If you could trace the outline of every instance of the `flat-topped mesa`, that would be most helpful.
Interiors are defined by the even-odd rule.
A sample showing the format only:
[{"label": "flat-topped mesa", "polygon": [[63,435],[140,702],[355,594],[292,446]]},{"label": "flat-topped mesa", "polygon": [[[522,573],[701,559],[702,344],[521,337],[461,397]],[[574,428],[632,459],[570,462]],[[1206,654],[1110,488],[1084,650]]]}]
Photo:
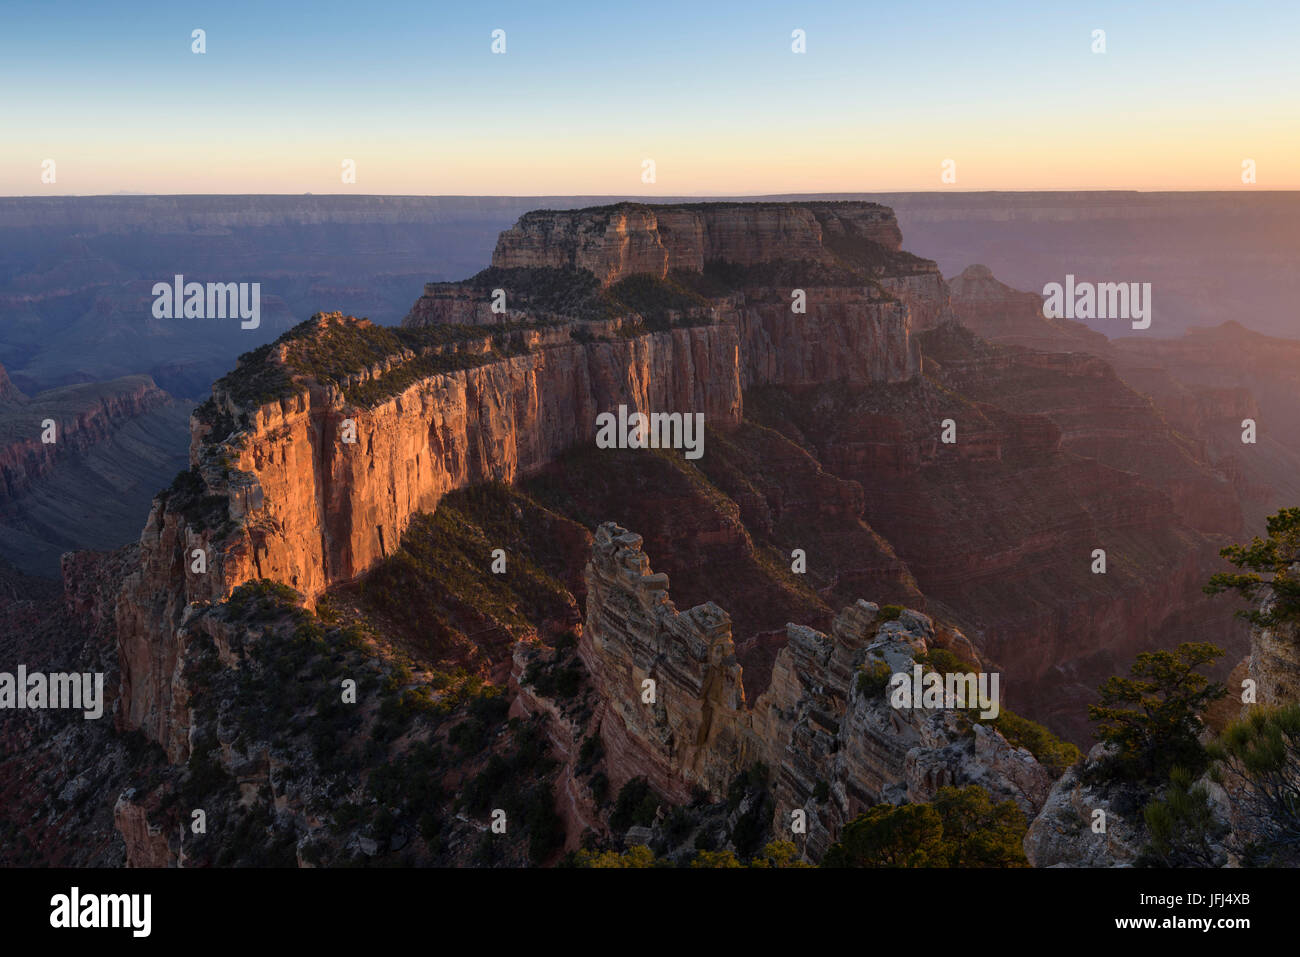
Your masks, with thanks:
[{"label": "flat-topped mesa", "polygon": [[877,244],[889,251],[899,251],[902,238],[892,209],[872,203],[769,203],[758,202],[672,205],[621,204],[577,210],[529,212],[499,237],[491,265],[502,268],[539,267],[588,269],[606,287],[633,274],[647,273],[662,278],[675,269],[701,273],[708,262],[723,261],[739,265],[806,260],[832,264],[836,257],[829,242],[857,240]]},{"label": "flat-topped mesa", "polygon": [[[1012,799],[1032,818],[1046,797],[1055,776],[1029,752],[1011,743],[991,725],[971,721],[969,714],[945,707],[893,708],[880,673],[912,673],[916,658],[937,642],[930,618],[911,609],[883,618],[879,606],[861,600],[836,615],[829,635],[794,623],[787,626],[787,644],[777,655],[769,688],[748,707],[727,613],[710,602],[680,613],[669,599],[667,575],[653,574],[639,535],[608,522],[597,529],[587,570],[587,618],[578,649],[598,695],[597,719],[612,790],[640,776],[671,801],[687,802],[696,786],[721,797],[735,777],[758,761],[770,768],[778,828],[800,809],[808,822],[807,838],[796,838],[807,858],[818,860],[848,822],[876,802],[930,801],[940,787],[979,783],[998,801]],[[951,641],[969,647],[964,636],[952,631]]]},{"label": "flat-topped mesa", "polygon": [[621,320],[653,328],[716,323],[738,327],[742,385],[769,384],[799,387],[841,378],[859,384],[906,381],[919,374],[920,355],[910,338],[913,327],[928,328],[950,316],[946,288],[935,264],[900,250],[901,237],[892,209],[866,202],[762,203],[624,204],[580,210],[530,212],[500,236],[490,268],[460,283],[429,283],[403,323],[410,328],[443,324],[490,325],[509,322]]}]

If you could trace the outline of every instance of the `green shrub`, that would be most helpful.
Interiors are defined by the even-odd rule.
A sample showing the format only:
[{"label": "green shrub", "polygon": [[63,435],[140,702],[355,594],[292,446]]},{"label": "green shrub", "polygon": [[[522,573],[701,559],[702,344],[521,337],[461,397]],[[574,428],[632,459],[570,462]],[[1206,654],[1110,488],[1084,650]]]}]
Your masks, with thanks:
[{"label": "green shrub", "polygon": [[902,867],[1028,867],[1022,844],[1028,826],[1025,817],[1013,800],[994,805],[984,788],[971,786],[962,789],[942,787],[930,804],[875,805],[845,827],[822,861],[823,867]]},{"label": "green shrub", "polygon": [[649,826],[653,823],[661,800],[653,791],[644,776],[629,780],[620,791],[609,819],[611,830],[618,834],[624,833],[633,826]]},{"label": "green shrub", "polygon": [[1058,777],[1067,769],[1082,759],[1082,754],[1076,746],[1055,736],[1046,727],[1024,718],[1005,708],[1001,708],[997,717],[989,723],[994,727],[1012,744],[1030,751],[1038,761]]},{"label": "green shrub", "polygon": [[856,681],[859,694],[868,698],[875,698],[884,693],[889,686],[892,676],[892,671],[886,662],[878,660],[870,663],[859,670]]}]

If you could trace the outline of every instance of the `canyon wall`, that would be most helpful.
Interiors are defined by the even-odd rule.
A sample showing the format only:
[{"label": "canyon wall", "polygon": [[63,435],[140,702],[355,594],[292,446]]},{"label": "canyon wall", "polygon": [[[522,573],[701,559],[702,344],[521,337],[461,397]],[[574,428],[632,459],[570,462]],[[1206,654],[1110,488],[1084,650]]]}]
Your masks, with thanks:
[{"label": "canyon wall", "polygon": [[3,366],[0,366],[0,402],[16,402],[24,400],[25,396],[13,385],[6,372]]},{"label": "canyon wall", "polygon": [[[10,386],[0,369],[0,556],[29,573],[56,579],[61,555],[72,548],[114,548],[137,537],[153,496],[183,460],[184,437],[188,432],[188,407],[157,387],[148,376],[131,376],[106,382],[67,386],[38,393],[29,399]],[[53,442],[45,442],[46,420],[53,422]]]},{"label": "canyon wall", "polygon": [[[919,335],[928,377],[905,385],[851,390],[823,386],[777,402],[749,402],[747,415],[807,446],[827,472],[857,482],[864,491],[864,519],[888,541],[910,570],[927,599],[970,636],[983,655],[1007,670],[1007,703],[1079,743],[1091,735],[1084,708],[1102,679],[1118,671],[1133,652],[1191,639],[1215,641],[1236,657],[1245,652],[1245,630],[1234,624],[1227,602],[1207,600],[1199,589],[1217,567],[1216,551],[1243,527],[1233,482],[1194,442],[1172,431],[1147,398],[1128,388],[1104,359],[1085,353],[1041,353],[984,343],[960,327],[947,325]],[[1104,575],[1092,570],[1094,549],[1104,549],[1109,561]],[[941,442],[942,422],[954,423],[955,442]]]},{"label": "canyon wall", "polygon": [[[126,421],[172,401],[148,376],[130,376],[103,383],[64,387],[43,392],[30,399],[23,397],[11,384],[0,367],[0,508],[52,471],[61,458],[84,451],[107,438]],[[55,442],[42,442],[43,421],[50,418],[56,423]]]},{"label": "canyon wall", "polygon": [[751,288],[734,297],[719,311],[722,322],[735,322],[740,342],[742,386],[775,385],[796,388],[837,380],[858,384],[904,382],[917,376],[921,366],[920,351],[912,335],[911,314],[902,302],[882,302],[859,289],[840,287],[814,287],[806,289],[806,314],[792,314],[789,289]]},{"label": "canyon wall", "polygon": [[[290,585],[312,600],[332,584],[352,579],[393,551],[413,514],[435,509],[441,496],[452,489],[489,481],[510,482],[543,466],[567,448],[594,440],[596,413],[627,405],[630,410],[702,412],[709,427],[726,429],[739,423],[741,408],[736,336],[731,326],[687,328],[604,342],[566,342],[462,369],[420,377],[381,401],[357,405],[338,387],[301,379],[290,396],[247,408],[219,386],[214,389],[215,420],[247,422],[227,436],[214,435],[212,423],[196,416],[191,459],[200,487],[163,493],[156,501],[141,538],[141,566],[124,587],[119,615],[126,725],[143,728],[175,757],[185,754],[183,699],[176,667],[184,637],[179,631],[189,603],[221,600],[241,583],[263,577]],[[316,319],[315,336],[363,329],[362,321],[334,315]],[[414,358],[398,356],[359,376],[359,382],[378,381]],[[205,553],[206,572],[190,572],[195,548]],[[347,421],[355,424],[355,442],[344,442]]]}]

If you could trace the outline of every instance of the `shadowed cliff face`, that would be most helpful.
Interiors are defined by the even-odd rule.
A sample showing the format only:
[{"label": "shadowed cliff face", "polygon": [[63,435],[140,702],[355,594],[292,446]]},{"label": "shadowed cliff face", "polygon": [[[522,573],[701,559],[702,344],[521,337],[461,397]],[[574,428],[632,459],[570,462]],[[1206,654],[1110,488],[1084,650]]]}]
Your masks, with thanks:
[{"label": "shadowed cliff face", "polygon": [[[1005,669],[1007,703],[1080,743],[1090,735],[1084,708],[1097,684],[1138,650],[1165,646],[1194,633],[1241,653],[1246,634],[1232,619],[1228,603],[1207,600],[1199,590],[1213,568],[1217,549],[1241,528],[1240,507],[1230,481],[1160,420],[1148,402],[1125,387],[1106,363],[1086,355],[1043,354],[986,347],[963,330],[949,327],[925,334],[922,347],[929,376],[900,389],[827,386],[795,394],[769,389],[747,395],[747,415],[803,444],[829,473],[857,482],[865,492],[864,517],[908,566],[932,611],[960,625],[983,654]],[[956,442],[946,445],[940,436],[946,419],[956,428]],[[1106,572],[1094,573],[1096,549],[1106,552]]]},{"label": "shadowed cliff face", "polygon": [[139,735],[123,735],[114,729],[112,710],[117,693],[118,654],[112,604],[123,575],[138,559],[134,545],[109,553],[81,552],[64,556],[62,586],[49,580],[21,575],[0,559],[0,653],[10,673],[17,662],[54,673],[104,672],[104,715],[87,721],[79,709],[7,709],[0,724],[0,832],[0,866],[115,867],[124,863],[124,838],[115,825],[113,809],[118,792],[166,765],[162,752]]},{"label": "shadowed cliff face", "polygon": [[188,407],[160,390],[148,376],[130,376],[101,383],[73,385],[40,392],[29,399],[12,386],[0,367],[0,556],[33,573],[57,579],[61,554],[72,547],[109,548],[134,539],[156,489],[157,475],[173,471],[181,462],[188,429]]}]

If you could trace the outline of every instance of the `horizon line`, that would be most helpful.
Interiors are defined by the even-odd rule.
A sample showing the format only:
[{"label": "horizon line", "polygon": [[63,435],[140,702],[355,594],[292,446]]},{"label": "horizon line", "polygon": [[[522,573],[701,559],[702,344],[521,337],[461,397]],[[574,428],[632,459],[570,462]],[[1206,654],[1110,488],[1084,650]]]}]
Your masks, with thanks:
[{"label": "horizon line", "polygon": [[765,199],[777,197],[855,195],[1038,194],[1070,193],[1156,195],[1191,193],[1206,193],[1232,195],[1300,193],[1300,187],[1257,188],[1253,187],[1219,188],[1200,188],[1196,187],[1149,189],[1103,187],[996,189],[935,189],[829,190],[812,192],[718,193],[709,192],[650,195],[622,193],[405,193],[319,192],[146,192],[120,191],[109,193],[40,193],[0,195],[0,199],[58,199],[188,197],[243,197],[260,196],[293,197],[417,198],[438,199],[449,198],[480,199],[484,198],[523,199],[562,197],[607,198],[630,202],[653,202],[678,198]]}]

